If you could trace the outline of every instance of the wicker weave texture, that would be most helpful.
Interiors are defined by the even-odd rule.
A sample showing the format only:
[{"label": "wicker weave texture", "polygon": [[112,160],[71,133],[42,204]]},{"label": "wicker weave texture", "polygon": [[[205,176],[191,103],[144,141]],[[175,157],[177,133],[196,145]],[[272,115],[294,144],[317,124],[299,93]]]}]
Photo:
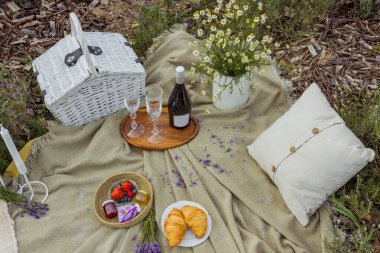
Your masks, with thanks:
[{"label": "wicker weave texture", "polygon": [[[145,90],[145,71],[142,65],[137,61],[137,57],[127,41],[122,35],[115,33],[91,32],[82,32],[81,26],[75,14],[71,13],[70,18],[72,33],[61,40],[39,57],[33,61],[33,68],[37,76],[37,80],[44,95],[45,104],[55,117],[67,126],[85,124],[95,119],[106,116],[123,108],[123,93],[138,89],[142,98]],[[67,66],[64,61],[66,55],[73,52],[81,47],[83,54],[73,66]],[[102,48],[102,54],[98,55],[90,54],[87,48],[88,45]]]},{"label": "wicker weave texture", "polygon": [[[152,186],[148,180],[144,177],[138,174],[130,172],[120,173],[109,178],[102,183],[95,194],[94,205],[95,214],[101,222],[108,226],[116,228],[124,228],[133,226],[137,224],[143,220],[148,214],[152,207],[153,203],[153,190]],[[133,219],[128,222],[124,223],[119,223],[118,218],[108,219],[106,217],[103,210],[102,205],[103,202],[109,199],[108,191],[116,182],[127,179],[130,180],[137,184],[138,189],[143,190],[149,194],[150,198],[148,204],[142,207],[142,212]]]}]

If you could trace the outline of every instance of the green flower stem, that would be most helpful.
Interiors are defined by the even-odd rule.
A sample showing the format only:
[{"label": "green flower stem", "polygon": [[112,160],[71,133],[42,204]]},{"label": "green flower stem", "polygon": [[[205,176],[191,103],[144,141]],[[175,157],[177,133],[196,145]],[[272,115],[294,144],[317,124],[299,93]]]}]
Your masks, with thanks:
[{"label": "green flower stem", "polygon": [[154,211],[150,211],[150,212],[147,217],[144,221],[142,226],[141,237],[141,243],[152,243],[156,241],[156,230],[157,226],[156,224],[155,215]]}]

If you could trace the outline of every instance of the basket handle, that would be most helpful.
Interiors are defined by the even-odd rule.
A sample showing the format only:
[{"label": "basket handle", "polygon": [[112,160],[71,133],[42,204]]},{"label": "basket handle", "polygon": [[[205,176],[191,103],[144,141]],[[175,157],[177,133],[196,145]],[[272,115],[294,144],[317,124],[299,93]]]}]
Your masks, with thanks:
[{"label": "basket handle", "polygon": [[88,69],[90,73],[95,73],[95,68],[92,61],[90,57],[90,54],[85,36],[80,23],[78,19],[78,18],[74,12],[70,12],[69,16],[71,27],[71,32],[72,36],[76,37],[77,40],[81,48],[87,64],[88,65]]}]

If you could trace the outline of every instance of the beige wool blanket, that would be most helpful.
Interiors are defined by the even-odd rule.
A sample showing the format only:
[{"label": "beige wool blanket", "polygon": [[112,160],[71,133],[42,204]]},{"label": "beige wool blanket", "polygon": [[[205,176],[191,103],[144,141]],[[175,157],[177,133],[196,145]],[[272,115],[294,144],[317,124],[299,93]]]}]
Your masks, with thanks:
[{"label": "beige wool blanket", "polygon": [[[193,104],[193,114],[199,121],[200,129],[196,139],[181,147],[165,151],[146,151],[132,147],[124,141],[119,131],[121,121],[127,112],[123,110],[105,119],[98,120],[81,127],[72,127],[52,126],[49,133],[35,143],[29,162],[32,168],[31,178],[44,181],[51,191],[48,200],[50,208],[48,215],[37,221],[29,217],[16,217],[16,235],[18,240],[19,252],[59,253],[120,252],[133,253],[138,239],[141,223],[129,229],[116,229],[105,226],[96,218],[92,205],[96,190],[102,181],[115,174],[128,171],[142,174],[150,180],[154,189],[154,208],[159,229],[159,240],[163,252],[229,253],[280,252],[323,252],[324,239],[330,236],[333,230],[330,214],[326,206],[322,207],[312,218],[310,223],[306,228],[301,226],[286,206],[278,190],[268,177],[248,154],[246,147],[250,143],[288,109],[289,105],[282,85],[274,68],[266,66],[262,75],[257,74],[255,78],[257,87],[251,91],[248,103],[239,109],[227,111],[220,111],[214,108],[210,97],[202,96],[200,84],[190,82],[190,76],[186,76],[187,87]],[[193,248],[177,247],[170,249],[160,226],[162,212],[167,206],[179,200],[191,200],[199,203],[207,209],[214,224],[209,238],[202,244]],[[144,64],[147,74],[146,85],[157,84],[163,88],[165,103],[175,83],[175,67],[182,64],[189,71],[193,58],[191,49],[186,45],[195,38],[181,31],[166,36]],[[205,109],[209,110],[211,114],[204,114]]]}]

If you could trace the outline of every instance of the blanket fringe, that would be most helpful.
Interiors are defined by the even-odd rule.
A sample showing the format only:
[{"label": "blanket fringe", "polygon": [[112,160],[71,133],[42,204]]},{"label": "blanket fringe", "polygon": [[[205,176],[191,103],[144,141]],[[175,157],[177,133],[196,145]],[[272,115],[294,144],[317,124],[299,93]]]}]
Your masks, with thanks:
[{"label": "blanket fringe", "polygon": [[[27,168],[27,175],[29,175],[32,170],[32,164],[37,155],[39,149],[43,147],[48,144],[54,135],[54,134],[49,131],[49,132],[33,141],[30,151],[25,161],[25,164]],[[19,174],[19,175],[13,178],[4,178],[5,185],[8,187],[16,187],[17,185],[21,185],[24,184],[24,180],[22,175]]]},{"label": "blanket fringe", "polygon": [[185,26],[182,24],[175,24],[174,26],[163,32],[160,35],[153,39],[153,41],[152,45],[148,48],[146,58],[148,58],[162,43],[166,40],[168,36],[176,32],[181,31],[186,31]]},{"label": "blanket fringe", "polygon": [[52,121],[48,121],[47,126],[48,132],[44,135],[40,137],[32,143],[31,149],[25,161],[25,165],[27,166],[28,170],[28,175],[32,169],[32,164],[35,159],[40,148],[41,148],[47,145],[52,139],[55,135],[52,131],[58,127],[61,126],[56,122]]},{"label": "blanket fringe", "polygon": [[273,72],[275,73],[276,77],[280,82],[282,86],[284,89],[287,100],[289,104],[290,105],[294,104],[295,100],[295,99],[292,98],[291,95],[293,91],[293,85],[291,81],[286,79],[282,76],[281,75],[281,71],[275,63],[274,61],[272,64]]}]

